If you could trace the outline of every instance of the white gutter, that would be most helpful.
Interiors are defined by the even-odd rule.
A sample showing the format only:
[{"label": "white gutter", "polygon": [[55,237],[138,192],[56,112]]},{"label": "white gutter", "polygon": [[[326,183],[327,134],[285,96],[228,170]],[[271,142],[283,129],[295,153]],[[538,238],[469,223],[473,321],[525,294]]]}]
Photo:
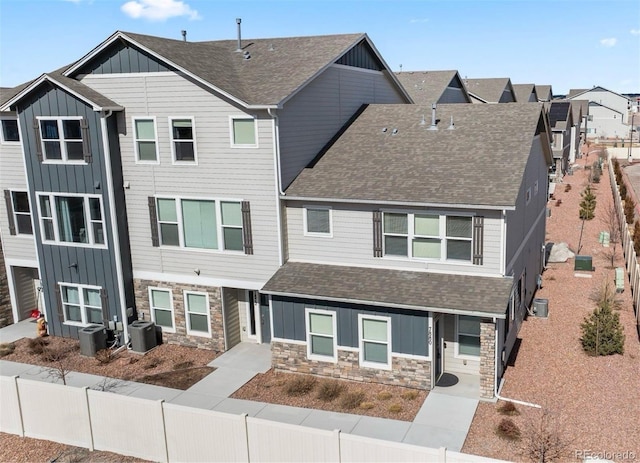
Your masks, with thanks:
[{"label": "white gutter", "polygon": [[506,210],[502,210],[501,229],[501,237],[502,245],[500,251],[500,267],[502,276],[506,276],[506,256],[507,234],[507,226],[506,221],[507,215]]},{"label": "white gutter", "polygon": [[[373,199],[351,199],[345,198],[315,197],[293,196],[286,196],[287,200],[314,202],[332,202],[350,204],[374,204],[379,205],[402,206],[436,207],[441,208],[462,208],[488,210],[516,210],[515,206],[499,205],[493,206],[485,205],[463,204],[441,203],[428,203],[408,201],[377,200]],[[285,194],[281,192],[281,198],[285,200]]]},{"label": "white gutter", "polygon": [[121,341],[126,345],[129,339],[126,300],[124,289],[124,281],[120,246],[114,199],[112,189],[114,188],[112,171],[107,122],[107,118],[112,115],[112,111],[110,111],[100,113],[100,118],[104,156],[106,178],[108,186],[106,192],[109,203],[109,213],[111,221],[111,231],[113,238],[114,247],[113,252],[115,256],[117,277],[118,279],[118,287],[120,302],[121,316],[124,332],[123,331],[124,339]]},{"label": "white gutter", "polygon": [[282,209],[281,198],[285,196],[285,194],[282,189],[281,172],[280,146],[279,143],[279,119],[272,108],[267,108],[268,113],[272,118],[272,125],[274,160],[274,168],[276,176],[276,213],[277,223],[278,245],[279,266],[284,265],[283,241],[284,237],[282,231]]}]

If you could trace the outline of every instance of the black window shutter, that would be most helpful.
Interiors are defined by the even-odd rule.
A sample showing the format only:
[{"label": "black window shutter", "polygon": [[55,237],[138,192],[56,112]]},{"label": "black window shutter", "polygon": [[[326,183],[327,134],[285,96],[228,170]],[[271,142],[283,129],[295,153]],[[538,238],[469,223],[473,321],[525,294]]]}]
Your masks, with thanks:
[{"label": "black window shutter", "polygon": [[250,205],[249,201],[242,201],[241,206],[242,215],[243,237],[243,241],[244,253],[248,255],[253,255],[253,250],[252,233],[251,226]]},{"label": "black window shutter", "polygon": [[65,319],[64,320],[63,305],[61,295],[60,286],[56,285],[54,290],[56,301],[56,305],[58,317],[60,323],[63,323]]},{"label": "black window shutter", "polygon": [[4,190],[4,196],[6,204],[8,219],[9,229],[10,235],[16,235],[16,229],[14,221],[13,208],[11,193],[9,190]]},{"label": "black window shutter", "polygon": [[87,120],[83,117],[80,122],[81,131],[83,148],[83,156],[86,163],[92,163],[92,157],[90,143],[89,132],[89,128]]},{"label": "black window shutter", "polygon": [[33,124],[35,139],[35,150],[38,161],[41,162],[43,161],[42,145],[41,138],[40,125],[38,120],[34,117]]},{"label": "black window shutter", "polygon": [[150,219],[151,233],[152,244],[155,248],[159,246],[158,225],[157,220],[157,216],[156,201],[154,197],[148,197],[148,203]]},{"label": "black window shutter", "polygon": [[103,288],[101,288],[100,291],[101,304],[102,312],[103,323],[105,327],[108,327],[109,318],[108,303],[108,299],[106,290]]},{"label": "black window shutter", "polygon": [[383,253],[382,236],[383,235],[382,228],[382,211],[373,211],[373,257],[383,257]]},{"label": "black window shutter", "polygon": [[473,219],[473,265],[483,265],[483,240],[484,217],[480,216],[475,216]]}]

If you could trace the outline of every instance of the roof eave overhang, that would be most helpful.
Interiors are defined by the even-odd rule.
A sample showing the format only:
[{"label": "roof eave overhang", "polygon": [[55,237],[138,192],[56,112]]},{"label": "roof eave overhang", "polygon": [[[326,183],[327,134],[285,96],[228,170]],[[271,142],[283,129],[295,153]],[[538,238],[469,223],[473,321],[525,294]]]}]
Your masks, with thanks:
[{"label": "roof eave overhang", "polygon": [[374,301],[346,298],[338,298],[326,296],[311,295],[307,294],[276,291],[272,291],[261,289],[261,293],[275,296],[313,299],[334,302],[342,302],[365,305],[402,309],[417,310],[427,312],[434,312],[452,314],[469,315],[479,317],[488,317],[502,319],[506,319],[506,313],[496,313],[473,310],[425,306],[420,306]]},{"label": "roof eave overhang", "polygon": [[384,205],[402,207],[427,207],[450,208],[478,209],[485,210],[515,210],[515,205],[506,205],[466,204],[443,203],[427,202],[398,201],[365,199],[333,198],[298,196],[290,196],[285,194],[279,197],[283,200],[299,201],[318,202],[331,202],[349,204],[367,204]]}]

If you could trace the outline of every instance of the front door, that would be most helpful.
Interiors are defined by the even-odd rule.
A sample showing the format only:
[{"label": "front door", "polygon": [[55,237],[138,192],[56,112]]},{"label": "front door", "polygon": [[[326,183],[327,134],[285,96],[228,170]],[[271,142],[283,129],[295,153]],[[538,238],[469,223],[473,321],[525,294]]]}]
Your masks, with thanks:
[{"label": "front door", "polygon": [[433,322],[434,326],[433,332],[433,341],[432,343],[434,351],[433,356],[433,365],[434,371],[433,380],[433,385],[435,385],[442,375],[444,368],[443,343],[444,343],[443,336],[442,318],[438,316]]},{"label": "front door", "polygon": [[261,343],[270,343],[271,339],[270,310],[268,296],[260,294],[260,321]]}]

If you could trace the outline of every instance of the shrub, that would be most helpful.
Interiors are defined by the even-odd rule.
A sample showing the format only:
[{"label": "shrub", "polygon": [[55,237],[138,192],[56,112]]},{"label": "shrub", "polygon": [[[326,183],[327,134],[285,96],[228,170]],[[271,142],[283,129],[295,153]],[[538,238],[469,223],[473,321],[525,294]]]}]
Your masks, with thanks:
[{"label": "shrub", "polygon": [[394,403],[390,405],[389,404],[388,410],[389,412],[394,413],[400,413],[403,409],[402,405],[398,403]]},{"label": "shrub", "polygon": [[103,364],[107,364],[111,362],[114,358],[112,349],[102,349],[98,351],[97,351],[95,355],[96,360],[100,363]]},{"label": "shrub", "polygon": [[287,382],[286,387],[286,393],[290,396],[299,396],[307,394],[313,390],[315,386],[317,381],[316,377],[309,375],[296,375]]},{"label": "shrub", "polygon": [[513,402],[505,402],[499,406],[498,409],[499,413],[503,415],[514,416],[519,415],[520,413],[517,409],[517,408]]},{"label": "shrub", "polygon": [[565,186],[565,190],[563,191],[567,192],[571,191],[572,187],[571,184],[566,184]]},{"label": "shrub", "polygon": [[590,220],[594,218],[595,214],[596,202],[596,198],[590,186],[587,186],[581,194],[582,200],[580,203],[579,217],[584,220]]},{"label": "shrub", "polygon": [[383,401],[389,400],[392,396],[391,392],[383,391],[377,394],[377,396],[378,400],[382,400]]},{"label": "shrub", "polygon": [[365,397],[365,393],[361,391],[356,391],[352,392],[348,392],[341,397],[340,405],[345,409],[349,409],[349,410],[357,408],[361,405]]},{"label": "shrub", "polygon": [[148,370],[153,369],[160,365],[163,361],[162,359],[156,358],[151,358],[143,367],[143,369]]},{"label": "shrub", "polygon": [[3,357],[9,355],[14,352],[15,348],[15,344],[13,343],[3,343],[1,344],[0,345],[0,357]]},{"label": "shrub", "polygon": [[418,392],[414,390],[410,390],[412,391],[406,391],[401,394],[401,397],[406,400],[410,401],[415,400],[418,396]]},{"label": "shrub", "polygon": [[342,392],[344,390],[344,386],[340,382],[332,380],[321,382],[317,394],[317,398],[326,402],[332,401],[338,397]]},{"label": "shrub", "polygon": [[360,409],[367,410],[371,409],[375,407],[375,404],[372,402],[362,402],[359,407]]},{"label": "shrub", "polygon": [[626,224],[633,224],[635,217],[635,204],[633,198],[627,194],[625,200],[624,209],[624,213],[626,220]]},{"label": "shrub", "polygon": [[521,432],[519,428],[514,421],[509,418],[503,418],[500,422],[496,428],[496,432],[499,437],[509,440],[519,440],[521,436]]},{"label": "shrub", "polygon": [[50,341],[46,338],[30,338],[27,344],[31,354],[40,355],[45,351]]},{"label": "shrub", "polygon": [[583,348],[587,353],[594,356],[620,354],[624,354],[624,340],[623,327],[620,323],[619,314],[612,311],[611,304],[604,304],[595,309],[584,321],[581,325],[582,335],[580,340]]}]

